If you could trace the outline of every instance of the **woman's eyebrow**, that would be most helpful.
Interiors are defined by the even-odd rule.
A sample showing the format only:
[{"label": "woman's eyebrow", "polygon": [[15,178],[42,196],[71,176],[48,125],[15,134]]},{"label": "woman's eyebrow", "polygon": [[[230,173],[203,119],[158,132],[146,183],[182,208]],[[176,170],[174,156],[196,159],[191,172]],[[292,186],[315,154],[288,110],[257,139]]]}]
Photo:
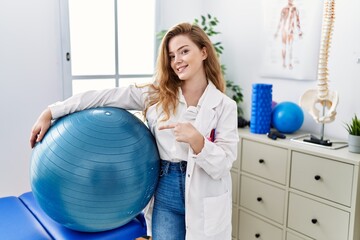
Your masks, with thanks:
[{"label": "woman's eyebrow", "polygon": [[[186,47],[190,45],[184,45],[180,47],[175,51],[177,52]],[[173,53],[173,51],[169,51],[169,54]]]}]

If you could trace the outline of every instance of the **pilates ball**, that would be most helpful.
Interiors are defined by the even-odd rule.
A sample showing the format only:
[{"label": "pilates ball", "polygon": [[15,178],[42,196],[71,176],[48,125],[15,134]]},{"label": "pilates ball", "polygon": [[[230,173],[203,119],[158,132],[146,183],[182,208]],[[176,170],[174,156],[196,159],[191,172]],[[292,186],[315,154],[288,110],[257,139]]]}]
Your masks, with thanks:
[{"label": "pilates ball", "polygon": [[292,133],[296,131],[301,128],[302,125],[304,120],[304,115],[302,109],[296,104],[292,102],[283,102],[276,104],[276,105],[273,109],[271,115],[271,123],[274,128],[280,132],[285,133]]},{"label": "pilates ball", "polygon": [[156,188],[159,174],[159,155],[155,141],[149,129],[136,117],[124,109],[116,108],[95,108],[74,113],[56,120],[45,136],[41,143],[37,144],[33,151],[30,171],[32,191],[37,202],[47,215],[57,222],[70,229],[85,232],[98,232],[113,229],[126,224],[139,214],[149,202]]}]

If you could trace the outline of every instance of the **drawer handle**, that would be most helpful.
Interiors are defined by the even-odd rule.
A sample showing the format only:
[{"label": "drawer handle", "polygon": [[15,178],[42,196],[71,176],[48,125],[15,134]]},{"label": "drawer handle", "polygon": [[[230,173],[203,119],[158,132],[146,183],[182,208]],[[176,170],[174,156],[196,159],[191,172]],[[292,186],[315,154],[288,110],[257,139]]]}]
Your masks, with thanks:
[{"label": "drawer handle", "polygon": [[262,201],[262,197],[257,197],[257,201],[260,202]]},{"label": "drawer handle", "polygon": [[318,181],[319,180],[321,179],[321,176],[319,175],[315,175],[314,179]]},{"label": "drawer handle", "polygon": [[315,224],[319,221],[318,220],[314,218],[314,219],[311,220],[312,223]]},{"label": "drawer handle", "polygon": [[260,238],[261,234],[260,236],[260,233],[256,233],[255,236],[255,238]]},{"label": "drawer handle", "polygon": [[265,160],[263,159],[259,159],[259,163],[262,164],[266,163],[265,162]]}]

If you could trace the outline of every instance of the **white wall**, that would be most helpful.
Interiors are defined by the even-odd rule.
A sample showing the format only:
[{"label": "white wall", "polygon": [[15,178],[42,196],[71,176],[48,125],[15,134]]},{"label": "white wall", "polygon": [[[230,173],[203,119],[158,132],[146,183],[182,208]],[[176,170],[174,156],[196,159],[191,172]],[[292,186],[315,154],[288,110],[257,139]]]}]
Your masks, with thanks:
[{"label": "white wall", "polygon": [[193,22],[194,18],[200,16],[199,13],[202,5],[200,1],[185,0],[181,1],[169,0],[158,0],[158,13],[157,17],[158,23],[157,30],[166,30],[178,23],[183,22]]},{"label": "white wall", "polygon": [[62,98],[62,80],[60,68],[60,56],[59,41],[60,37],[59,26],[58,0],[32,0],[28,1],[16,0],[7,1],[1,0],[0,15],[0,107],[1,111],[0,126],[0,147],[1,151],[0,166],[0,196],[17,195],[30,190],[29,179],[29,167],[31,152],[29,141],[31,127],[42,110],[50,103]]},{"label": "white wall", "polygon": [[[0,148],[1,152],[0,165],[0,196],[18,195],[30,189],[29,182],[29,166],[31,151],[28,141],[30,130],[36,118],[47,105],[62,98],[63,87],[62,82],[61,65],[59,11],[58,0],[31,0],[27,1],[15,0],[9,1],[1,0],[0,15],[0,105],[1,109],[0,128]],[[227,67],[227,77],[240,84],[243,89],[245,96],[243,107],[245,111],[245,117],[249,118],[250,114],[251,92],[251,84],[257,82],[267,82],[273,84],[273,98],[277,101],[292,101],[297,102],[300,96],[308,89],[317,86],[315,81],[303,81],[268,79],[262,79],[259,75],[259,65],[264,49],[262,42],[262,32],[263,24],[261,6],[262,1],[258,0],[204,0],[200,1],[186,0],[182,1],[168,0],[159,0],[159,13],[158,30],[167,29],[178,22],[191,21],[202,14],[210,13],[220,20],[219,29],[222,33],[220,37],[225,49],[221,60]],[[337,138],[346,138],[346,133],[342,126],[343,121],[348,121],[356,112],[360,117],[360,94],[356,94],[360,86],[360,65],[356,61],[360,56],[360,16],[356,12],[360,7],[360,0],[338,0],[336,4],[336,17],[333,41],[331,49],[329,66],[331,83],[331,89],[339,91],[340,97],[340,103],[337,109],[338,113],[336,121],[326,126],[326,133]],[[306,118],[302,129],[316,133],[320,128],[306,113]]]}]

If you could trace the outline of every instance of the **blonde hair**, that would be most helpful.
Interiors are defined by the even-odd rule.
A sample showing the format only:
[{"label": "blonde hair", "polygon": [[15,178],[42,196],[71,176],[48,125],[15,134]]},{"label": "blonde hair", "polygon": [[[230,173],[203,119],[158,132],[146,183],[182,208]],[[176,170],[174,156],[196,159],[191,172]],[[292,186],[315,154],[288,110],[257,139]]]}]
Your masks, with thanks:
[{"label": "blonde hair", "polygon": [[178,102],[179,86],[180,88],[182,82],[175,73],[171,67],[170,62],[168,45],[170,40],[174,37],[180,35],[185,35],[201,49],[205,48],[207,52],[207,57],[203,62],[206,78],[212,82],[221,92],[225,92],[225,82],[222,74],[221,67],[218,57],[212,43],[206,33],[197,25],[186,23],[181,23],[169,29],[162,40],[158,53],[154,84],[151,85],[149,95],[149,101],[145,111],[145,115],[149,106],[157,104],[157,107],[162,106],[165,115],[163,119],[164,121],[169,119],[171,113],[175,113]]}]

